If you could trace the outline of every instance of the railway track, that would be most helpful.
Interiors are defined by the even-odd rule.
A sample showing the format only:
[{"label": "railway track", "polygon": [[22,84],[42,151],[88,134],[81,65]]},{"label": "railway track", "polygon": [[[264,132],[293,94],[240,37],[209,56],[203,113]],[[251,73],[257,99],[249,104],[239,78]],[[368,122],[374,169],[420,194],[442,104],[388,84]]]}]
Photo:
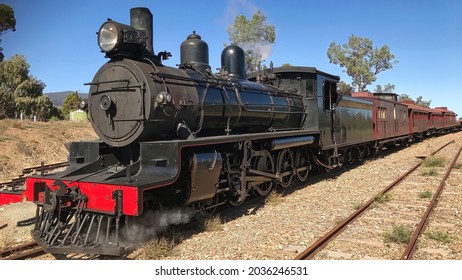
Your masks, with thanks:
[{"label": "railway track", "polygon": [[401,259],[407,260],[412,259],[417,248],[418,239],[426,229],[428,225],[430,217],[437,204],[447,180],[453,169],[459,157],[462,150],[462,147],[461,147],[452,161],[443,178],[440,182],[438,188],[422,218],[415,231],[411,238],[411,239],[402,255]]},{"label": "railway track", "polygon": [[19,176],[10,180],[11,181],[0,183],[0,190],[7,189],[11,191],[15,191],[17,187],[18,187],[24,184],[25,182],[26,177],[34,173],[35,172],[40,172],[42,175],[49,172],[59,168],[66,167],[70,164],[66,161],[67,162],[61,162],[50,164],[45,165],[42,161],[41,165],[32,167],[25,168]]},{"label": "railway track", "polygon": [[[42,175],[54,170],[68,166],[68,161],[64,162],[60,162],[51,164],[45,164],[42,161],[41,165],[25,168],[19,176],[10,180],[10,181],[0,183],[0,206],[4,201],[2,199],[2,195],[11,196],[17,196],[21,198],[24,187],[25,181],[27,177],[35,173],[40,172]],[[45,254],[45,252],[35,242],[31,242],[18,246],[0,251],[0,260],[19,260],[33,258]],[[34,221],[26,220],[17,222],[17,226],[26,226]],[[4,228],[9,224],[0,224],[0,229]]]},{"label": "railway track", "polygon": [[[3,259],[23,259],[30,258],[34,257],[33,253],[34,254],[40,255],[45,253],[37,248],[38,252],[34,253],[36,252],[30,249],[31,253],[25,252],[24,251],[24,255],[20,253],[16,258],[16,253],[15,255],[10,257],[6,257],[3,253],[4,252],[0,252],[0,257]],[[325,173],[318,175],[321,177],[328,177],[327,173]],[[229,211],[236,211],[236,208],[231,208],[227,210]],[[318,180],[315,175],[310,181],[313,180]],[[15,248],[14,251],[18,252],[21,251],[17,248]],[[255,199],[263,201],[265,199],[263,198],[262,198]],[[225,214],[227,211],[223,211],[226,212],[222,214],[219,210],[218,214],[219,212],[221,215]],[[335,170],[330,173],[330,175],[334,174],[332,172],[336,173],[335,172]],[[255,203],[254,199],[253,201],[248,201],[251,203]],[[245,210],[245,204],[247,204],[246,202],[241,209],[244,208]],[[438,151],[444,148],[445,147],[442,147],[438,149]],[[348,168],[351,166],[346,166],[344,168]],[[445,146],[450,144],[448,142]],[[433,154],[437,152],[436,150]]]},{"label": "railway track", "polygon": [[[356,211],[342,221],[335,227],[304,251],[298,255],[295,259],[299,260],[308,259],[313,259],[321,252],[326,251],[326,247],[330,244],[334,243],[333,241],[339,239],[341,233],[348,229],[355,227],[365,227],[368,221],[365,221],[358,225],[357,220],[367,212],[374,208],[373,206],[380,198],[385,197],[397,186],[401,184],[422,165],[423,162],[419,162],[401,176],[394,181],[363,205]],[[456,156],[451,163],[444,176],[441,180],[438,188],[428,206],[416,205],[412,212],[421,212],[421,208],[427,208],[421,219],[407,247],[401,257],[403,259],[410,259],[415,251],[417,241],[419,237],[425,229],[429,218],[436,204],[444,186],[445,182],[448,177],[460,154],[460,148]],[[378,242],[367,240],[367,233],[363,233],[361,242],[358,240],[345,238],[337,243],[361,243],[362,249],[366,246],[378,246]],[[393,215],[393,211],[389,212],[383,211],[381,218],[373,217],[368,217],[368,219],[383,222]],[[344,252],[340,248],[340,252],[336,252],[335,257],[348,259],[352,257],[352,253]],[[433,156],[454,141],[450,141],[433,152],[429,156]],[[397,202],[395,206],[395,212],[399,212],[404,207]],[[330,247],[336,248],[341,246],[330,245]],[[328,252],[334,252],[335,249],[332,249]],[[328,257],[327,253],[323,258]]]},{"label": "railway track", "polygon": [[38,244],[34,242],[30,242],[22,245],[4,250],[0,252],[0,256],[1,260],[22,260],[37,257],[47,253],[41,248],[40,248]]},{"label": "railway track", "polygon": [[38,172],[43,176],[45,174],[56,169],[62,168],[68,166],[68,162],[61,162],[45,165],[42,161],[41,165],[27,168],[23,169],[22,173],[18,177],[14,178],[9,181],[5,182],[0,182],[0,205],[8,204],[12,203],[21,202],[26,199],[24,191],[25,191],[25,184],[27,177],[28,177]]}]

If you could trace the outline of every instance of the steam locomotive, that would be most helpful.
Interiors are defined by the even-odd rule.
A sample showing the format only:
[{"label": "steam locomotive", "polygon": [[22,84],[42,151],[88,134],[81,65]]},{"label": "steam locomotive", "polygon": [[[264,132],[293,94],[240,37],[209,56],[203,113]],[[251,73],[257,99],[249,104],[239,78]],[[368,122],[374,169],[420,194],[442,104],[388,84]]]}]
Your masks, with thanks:
[{"label": "steam locomotive", "polygon": [[[99,46],[109,60],[98,71],[91,82],[88,102],[81,105],[88,110],[88,117],[100,141],[74,142],[69,145],[69,167],[63,172],[30,177],[26,183],[26,195],[38,205],[32,236],[47,252],[57,254],[78,253],[122,256],[130,250],[130,241],[141,225],[148,230],[159,222],[154,213],[177,207],[186,207],[195,211],[210,211],[223,204],[240,205],[251,195],[266,196],[276,187],[288,188],[295,182],[306,181],[313,167],[331,169],[364,157],[388,144],[405,143],[423,137],[426,131],[411,132],[408,106],[378,95],[356,97],[339,95],[336,90],[339,77],[308,67],[288,67],[272,68],[265,74],[246,75],[244,50],[234,45],[225,47],[221,55],[221,70],[214,74],[210,68],[207,43],[194,31],[181,45],[181,63],[177,69],[162,64],[171,54],[167,52],[154,53],[152,38],[152,13],[146,8],[132,8],[130,12],[130,26],[109,19],[100,28],[97,34]],[[389,124],[401,129],[388,129]]]}]

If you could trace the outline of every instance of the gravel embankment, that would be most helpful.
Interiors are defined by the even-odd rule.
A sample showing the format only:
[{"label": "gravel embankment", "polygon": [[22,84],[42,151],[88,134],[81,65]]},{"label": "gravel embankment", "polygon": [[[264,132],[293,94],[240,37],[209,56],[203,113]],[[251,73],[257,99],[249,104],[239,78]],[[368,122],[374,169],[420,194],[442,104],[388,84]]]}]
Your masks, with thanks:
[{"label": "gravel embankment", "polygon": [[[352,213],[356,207],[369,199],[420,160],[417,156],[425,155],[451,140],[456,140],[459,146],[462,142],[462,132],[456,133],[426,140],[394,153],[370,160],[359,166],[340,172],[330,173],[302,188],[295,188],[286,193],[278,202],[265,204],[257,202],[236,211],[235,214],[226,216],[221,230],[198,232],[184,236],[182,242],[176,245],[166,258],[174,260],[181,259],[197,259],[201,260],[226,259],[252,260],[257,259],[292,259],[332,228],[340,221]],[[462,239],[461,234],[462,224],[460,215],[462,209],[460,185],[462,174],[460,169],[450,178],[447,193],[443,197],[435,214],[435,220],[431,222],[430,228],[442,227],[448,231],[452,237],[451,243],[443,245],[452,248],[447,250],[450,253],[415,255],[420,259],[461,259]],[[21,203],[0,207],[0,224],[9,223],[8,227],[0,230],[0,250],[7,244],[23,242],[29,238],[29,228],[16,228],[14,222],[34,215],[35,210],[31,203]],[[433,240],[428,241],[424,239],[425,252],[434,252],[443,250],[439,244],[435,245]],[[128,257],[143,258],[143,248]],[[363,254],[360,259],[379,258]],[[326,255],[325,259],[334,258]]]},{"label": "gravel embankment", "polygon": [[[174,249],[168,259],[293,259],[303,250],[336,225],[341,220],[351,214],[360,203],[365,202],[420,160],[417,156],[426,155],[451,140],[455,140],[460,145],[462,138],[462,132],[429,139],[395,153],[376,159],[367,161],[362,165],[337,175],[333,178],[323,179],[306,187],[297,189],[283,198],[281,202],[247,209],[246,213],[239,217],[223,223],[223,231],[201,232],[186,239]],[[450,219],[445,222],[453,225],[454,239],[453,246],[460,248],[460,235],[461,225],[459,215],[458,220]],[[449,208],[452,213],[460,213],[460,191],[459,200],[441,207]],[[460,259],[460,254],[448,254],[447,257]],[[460,181],[453,178],[451,183],[456,186]],[[369,258],[365,254],[363,258]]]}]

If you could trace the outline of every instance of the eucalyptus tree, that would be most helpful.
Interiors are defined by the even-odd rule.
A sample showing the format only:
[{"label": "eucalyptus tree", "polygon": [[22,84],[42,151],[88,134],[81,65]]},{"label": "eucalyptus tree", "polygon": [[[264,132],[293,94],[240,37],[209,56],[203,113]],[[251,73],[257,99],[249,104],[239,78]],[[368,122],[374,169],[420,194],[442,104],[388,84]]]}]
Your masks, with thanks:
[{"label": "eucalyptus tree", "polygon": [[228,29],[229,40],[231,44],[239,45],[244,50],[246,57],[246,66],[247,72],[251,72],[256,71],[271,53],[272,47],[275,43],[276,37],[275,26],[267,23],[267,18],[259,9],[252,17],[249,21],[243,14],[236,17],[234,22]]},{"label": "eucalyptus tree", "polygon": [[375,82],[377,74],[392,68],[398,61],[394,60],[395,56],[390,51],[390,49],[386,44],[379,48],[374,48],[372,40],[353,35],[349,37],[348,42],[342,45],[332,42],[331,43],[327,51],[327,55],[331,63],[338,65],[343,68],[345,68],[344,72],[351,77],[352,81],[351,85],[358,91],[367,91],[367,86]]}]

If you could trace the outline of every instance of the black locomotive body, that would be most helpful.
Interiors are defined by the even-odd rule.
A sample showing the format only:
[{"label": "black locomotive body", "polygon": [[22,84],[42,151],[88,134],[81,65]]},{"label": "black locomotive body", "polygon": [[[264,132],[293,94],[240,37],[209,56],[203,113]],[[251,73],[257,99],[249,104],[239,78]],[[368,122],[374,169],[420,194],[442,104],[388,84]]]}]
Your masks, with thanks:
[{"label": "black locomotive body", "polygon": [[77,253],[123,255],[129,248],[131,235],[140,224],[148,228],[157,222],[144,219],[151,213],[169,208],[186,206],[195,210],[211,210],[222,204],[240,205],[249,195],[266,196],[276,186],[287,188],[295,182],[305,181],[313,166],[329,169],[370,153],[374,146],[372,116],[373,102],[340,95],[336,92],[338,77],[307,67],[273,68],[269,75],[255,75],[246,80],[244,53],[238,46],[227,46],[221,55],[222,68],[219,74],[213,74],[208,63],[208,47],[198,34],[192,33],[181,46],[181,65],[177,68],[164,66],[161,59],[170,56],[166,51],[155,56],[152,47],[152,14],[145,8],[131,9],[131,26],[125,25],[109,20],[98,31],[98,41],[109,60],[96,74],[90,85],[88,104],[88,117],[101,140],[90,142],[75,142],[70,145],[69,168],[61,173],[32,177],[27,180],[27,194],[37,205],[36,225],[31,235],[45,250],[52,253]]}]

